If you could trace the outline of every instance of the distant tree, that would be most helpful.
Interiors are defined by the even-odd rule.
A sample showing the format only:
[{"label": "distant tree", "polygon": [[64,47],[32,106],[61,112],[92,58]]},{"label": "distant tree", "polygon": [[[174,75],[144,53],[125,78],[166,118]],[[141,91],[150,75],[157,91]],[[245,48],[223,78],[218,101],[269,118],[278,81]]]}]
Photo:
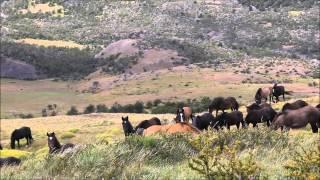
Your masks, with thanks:
[{"label": "distant tree", "polygon": [[78,115],[79,113],[76,107],[75,106],[71,106],[70,110],[67,112],[67,115]]},{"label": "distant tree", "polygon": [[42,109],[42,117],[47,117],[48,116],[47,111],[47,109]]},{"label": "distant tree", "polygon": [[144,111],[144,103],[140,101],[137,101],[134,105],[134,112],[137,113],[143,113]]},{"label": "distant tree", "polygon": [[108,106],[107,108],[105,104],[99,104],[98,106],[97,104],[96,111],[98,113],[104,113],[108,112]]},{"label": "distant tree", "polygon": [[49,104],[50,105],[47,105],[48,110],[53,110],[53,105]]},{"label": "distant tree", "polygon": [[89,105],[85,108],[85,109],[83,113],[86,114],[94,113],[95,111],[95,106],[91,104]]},{"label": "distant tree", "polygon": [[110,111],[112,113],[117,113],[122,112],[123,107],[119,104],[116,102],[111,106]]}]

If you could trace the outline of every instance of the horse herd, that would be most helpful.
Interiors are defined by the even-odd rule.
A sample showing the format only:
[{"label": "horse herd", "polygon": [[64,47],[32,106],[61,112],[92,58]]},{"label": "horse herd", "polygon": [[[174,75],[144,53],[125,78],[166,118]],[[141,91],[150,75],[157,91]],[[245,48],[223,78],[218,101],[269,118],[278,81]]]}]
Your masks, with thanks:
[{"label": "horse herd", "polygon": [[[225,127],[228,129],[234,125],[239,129],[241,124],[242,128],[247,128],[251,123],[253,127],[257,127],[259,123],[265,123],[274,130],[281,128],[281,130],[293,128],[292,129],[305,127],[309,123],[313,133],[317,133],[320,126],[320,103],[315,108],[302,100],[298,100],[292,103],[288,103],[284,104],[280,112],[276,112],[271,106],[271,102],[277,103],[279,100],[279,96],[283,95],[283,100],[285,100],[285,94],[291,94],[286,92],[284,87],[276,84],[272,87],[262,88],[258,89],[255,95],[255,102],[248,106],[246,106],[247,114],[245,119],[243,113],[239,109],[239,104],[235,97],[218,97],[214,98],[208,108],[209,111],[195,117],[190,107],[179,107],[176,112],[176,115],[174,119],[175,123],[169,124],[161,124],[160,118],[154,117],[148,120],[142,120],[135,128],[131,123],[128,116],[122,118],[122,125],[125,137],[135,134],[143,136],[148,136],[160,133],[170,134],[177,133],[190,133],[197,136],[201,131],[210,129],[217,130],[223,129]],[[75,145],[70,143],[61,145],[54,132],[50,133],[47,133],[47,137],[49,150],[49,154],[64,153],[67,149],[71,149],[75,147]],[[11,135],[11,148],[14,149],[16,140],[20,148],[19,140],[25,138],[29,146],[33,140],[31,133],[31,129],[28,127],[22,127],[22,128],[14,130]],[[4,165],[16,165],[20,164],[21,160],[14,157],[9,157],[5,158],[0,158],[0,167]],[[224,112],[230,108],[231,112]],[[211,113],[215,110],[215,116]],[[276,101],[272,98],[276,96]],[[221,109],[222,113],[218,114]],[[0,144],[0,151],[2,148]],[[270,103],[268,103],[268,97]]]}]

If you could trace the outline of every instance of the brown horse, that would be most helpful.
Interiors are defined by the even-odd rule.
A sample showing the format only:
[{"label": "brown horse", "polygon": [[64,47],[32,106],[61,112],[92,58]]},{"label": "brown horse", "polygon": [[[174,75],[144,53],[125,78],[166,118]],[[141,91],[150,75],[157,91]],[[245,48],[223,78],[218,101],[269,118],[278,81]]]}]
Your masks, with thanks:
[{"label": "brown horse", "polygon": [[183,133],[190,133],[194,135],[198,134],[201,132],[197,128],[188,123],[175,123],[177,124],[159,125],[155,125],[148,128],[143,131],[143,135],[145,136],[149,136],[154,135],[160,133],[168,134]]},{"label": "brown horse", "polygon": [[290,110],[295,110],[303,107],[308,106],[308,103],[302,100],[298,100],[292,103],[288,103],[284,104],[282,108],[282,112],[284,112]]},{"label": "brown horse", "polygon": [[191,121],[193,117],[192,110],[190,107],[184,107],[182,108],[178,108],[177,111],[177,115],[175,119],[174,119],[176,123],[183,122],[189,122],[191,118]]},{"label": "brown horse", "polygon": [[318,132],[318,128],[320,128],[320,113],[317,109],[317,108],[310,106],[306,106],[296,110],[287,111],[279,114],[274,118],[272,124],[275,130],[279,128],[280,127],[281,129],[286,128],[290,128],[295,129],[304,127],[309,123],[311,126],[313,134]]},{"label": "brown horse", "polygon": [[273,102],[273,96],[272,91],[273,87],[262,87],[264,88],[259,88],[256,93],[255,97],[255,101],[257,104],[261,104],[263,98],[265,101],[266,103],[268,100],[268,96],[269,98],[270,104],[272,100]]}]

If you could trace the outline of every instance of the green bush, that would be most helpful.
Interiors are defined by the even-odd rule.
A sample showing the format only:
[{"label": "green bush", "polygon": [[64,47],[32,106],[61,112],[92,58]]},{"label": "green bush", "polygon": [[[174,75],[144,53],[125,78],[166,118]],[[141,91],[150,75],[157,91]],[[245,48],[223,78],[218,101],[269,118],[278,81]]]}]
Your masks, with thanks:
[{"label": "green bush", "polygon": [[95,106],[91,104],[89,105],[85,108],[85,109],[83,113],[86,114],[94,113],[96,110]]},{"label": "green bush", "polygon": [[67,115],[78,115],[79,113],[76,107],[75,106],[71,106],[70,110],[67,112]]},{"label": "green bush", "polygon": [[319,179],[320,177],[320,143],[318,142],[317,142],[315,147],[308,149],[301,147],[301,151],[297,150],[293,153],[292,158],[292,159],[288,161],[285,165],[286,170],[288,171],[288,175],[290,178],[305,179]]}]

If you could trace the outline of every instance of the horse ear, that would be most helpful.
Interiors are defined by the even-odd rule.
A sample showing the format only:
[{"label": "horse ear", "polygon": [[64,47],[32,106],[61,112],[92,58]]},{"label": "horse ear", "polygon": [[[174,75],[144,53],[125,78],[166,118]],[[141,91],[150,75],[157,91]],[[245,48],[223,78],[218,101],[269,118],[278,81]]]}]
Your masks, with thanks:
[{"label": "horse ear", "polygon": [[124,117],[122,115],[122,119],[124,122]]},{"label": "horse ear", "polygon": [[52,135],[55,135],[55,132],[52,132]]},{"label": "horse ear", "polygon": [[47,131],[47,135],[49,138],[49,133]]}]

